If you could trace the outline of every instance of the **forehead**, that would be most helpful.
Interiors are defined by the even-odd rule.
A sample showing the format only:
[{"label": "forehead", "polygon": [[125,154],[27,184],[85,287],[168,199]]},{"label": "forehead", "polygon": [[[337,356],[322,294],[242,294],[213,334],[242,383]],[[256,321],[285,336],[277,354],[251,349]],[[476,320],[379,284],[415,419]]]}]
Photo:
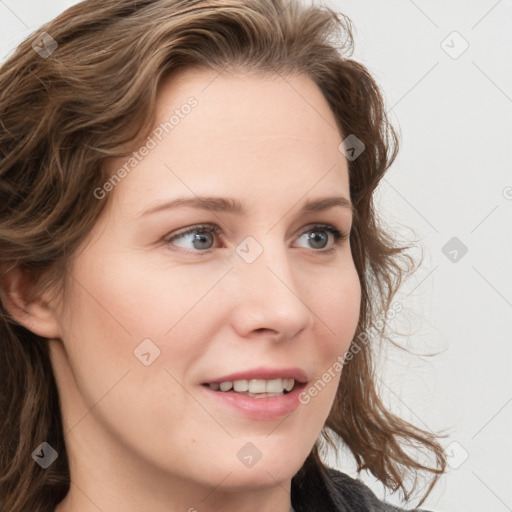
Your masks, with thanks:
[{"label": "forehead", "polygon": [[317,144],[322,141],[326,144],[340,137],[334,117],[323,94],[311,78],[303,74],[297,75],[272,75],[255,72],[223,72],[219,74],[209,70],[199,69],[190,69],[163,81],[159,89],[157,105],[160,121],[164,121],[176,110],[185,105],[189,97],[194,97],[198,104],[190,121],[182,124],[193,124],[194,132],[203,139],[216,138],[218,143],[224,138],[231,140],[252,138],[251,142],[255,144],[260,140],[280,138],[283,143],[295,140]]},{"label": "forehead", "polygon": [[[145,204],[168,196],[191,195],[222,195],[254,197],[293,195],[295,199],[314,188],[318,196],[338,191],[349,197],[347,161],[338,148],[342,138],[337,128],[334,116],[320,90],[310,78],[304,75],[270,76],[259,74],[224,73],[218,74],[208,70],[193,69],[168,78],[159,87],[157,103],[157,120],[155,128],[150,136],[155,143],[153,148],[116,189],[116,193],[123,193],[127,204]],[[123,164],[125,160],[117,159],[111,170]]]}]

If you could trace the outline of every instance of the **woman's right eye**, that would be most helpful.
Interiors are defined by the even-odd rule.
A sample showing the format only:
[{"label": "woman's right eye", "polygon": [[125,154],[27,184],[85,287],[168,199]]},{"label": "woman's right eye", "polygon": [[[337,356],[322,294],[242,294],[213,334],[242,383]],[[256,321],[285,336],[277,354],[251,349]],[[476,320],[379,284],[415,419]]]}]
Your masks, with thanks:
[{"label": "woman's right eye", "polygon": [[178,232],[171,237],[166,237],[165,242],[171,245],[177,245],[174,241],[182,239],[188,239],[194,246],[185,248],[193,251],[194,252],[207,253],[211,249],[211,245],[208,245],[208,239],[214,240],[212,239],[221,233],[221,230],[218,226],[209,224],[203,224],[190,227],[183,231]]}]

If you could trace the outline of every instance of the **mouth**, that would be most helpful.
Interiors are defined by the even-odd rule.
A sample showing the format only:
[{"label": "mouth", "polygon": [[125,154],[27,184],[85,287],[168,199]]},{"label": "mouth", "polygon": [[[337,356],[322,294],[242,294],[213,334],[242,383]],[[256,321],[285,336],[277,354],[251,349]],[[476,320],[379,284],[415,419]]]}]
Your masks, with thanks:
[{"label": "mouth", "polygon": [[300,396],[308,381],[308,374],[299,367],[269,367],[261,366],[256,368],[243,370],[206,380],[200,384],[208,400],[213,400],[223,411],[234,412],[255,420],[277,420],[295,411],[301,403]]},{"label": "mouth", "polygon": [[216,392],[234,394],[256,398],[279,397],[290,393],[300,387],[304,387],[305,384],[297,381],[293,378],[278,378],[269,380],[263,379],[241,379],[231,381],[227,380],[219,382],[203,383],[202,385]]},{"label": "mouth", "polygon": [[203,383],[201,386],[208,400],[212,400],[227,412],[233,411],[252,420],[263,421],[269,421],[278,420],[294,412],[301,405],[300,395],[307,384],[288,377],[268,380],[262,379],[239,379],[231,381],[223,380],[219,382]]}]

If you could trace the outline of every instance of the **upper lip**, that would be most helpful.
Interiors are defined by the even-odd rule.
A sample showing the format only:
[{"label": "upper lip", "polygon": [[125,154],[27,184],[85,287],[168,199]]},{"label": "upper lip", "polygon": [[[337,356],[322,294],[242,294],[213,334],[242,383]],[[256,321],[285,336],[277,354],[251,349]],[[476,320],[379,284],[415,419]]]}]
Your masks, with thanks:
[{"label": "upper lip", "polygon": [[219,383],[228,381],[233,382],[239,380],[249,380],[254,379],[271,380],[281,378],[293,379],[297,382],[302,383],[306,383],[308,380],[306,373],[301,369],[296,367],[276,368],[260,367],[252,369],[237,372],[226,375],[203,382],[202,384],[208,384]]}]

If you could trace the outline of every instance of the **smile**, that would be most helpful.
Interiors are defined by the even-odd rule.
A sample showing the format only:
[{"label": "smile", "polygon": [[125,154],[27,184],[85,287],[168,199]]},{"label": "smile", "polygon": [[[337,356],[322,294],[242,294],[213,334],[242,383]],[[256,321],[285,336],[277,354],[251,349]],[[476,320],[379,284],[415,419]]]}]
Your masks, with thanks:
[{"label": "smile", "polygon": [[292,391],[295,385],[295,380],[292,378],[279,378],[270,380],[258,379],[244,379],[232,381],[225,381],[218,383],[214,383],[204,384],[214,391],[228,392],[231,391],[249,396],[256,397],[279,396],[286,394]]}]

